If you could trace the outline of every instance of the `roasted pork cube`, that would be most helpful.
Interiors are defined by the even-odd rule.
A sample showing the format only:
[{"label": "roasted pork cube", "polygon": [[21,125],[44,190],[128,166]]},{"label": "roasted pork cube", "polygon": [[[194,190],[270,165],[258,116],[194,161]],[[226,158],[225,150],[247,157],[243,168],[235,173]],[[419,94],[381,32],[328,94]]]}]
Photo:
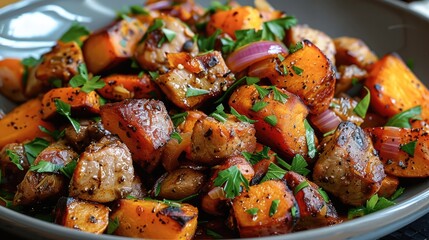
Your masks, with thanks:
[{"label": "roasted pork cube", "polygon": [[23,180],[27,170],[29,169],[30,165],[26,156],[24,148],[24,144],[20,143],[10,143],[5,146],[0,152],[0,166],[2,179],[1,186],[6,188],[12,191],[16,191],[16,186]]}]

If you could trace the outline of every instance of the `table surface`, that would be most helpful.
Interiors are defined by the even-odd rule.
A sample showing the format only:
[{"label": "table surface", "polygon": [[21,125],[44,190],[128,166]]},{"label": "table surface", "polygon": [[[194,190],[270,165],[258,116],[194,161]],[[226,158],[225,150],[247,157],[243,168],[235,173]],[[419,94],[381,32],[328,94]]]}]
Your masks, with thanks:
[{"label": "table surface", "polygon": [[[429,214],[426,215],[405,227],[386,236],[380,239],[383,240],[400,240],[407,239],[424,240],[429,239]],[[6,232],[6,233],[0,230],[0,235],[2,239],[13,239],[18,240],[22,239],[11,234]],[[0,0],[0,8],[12,3],[19,1],[20,0]]]}]

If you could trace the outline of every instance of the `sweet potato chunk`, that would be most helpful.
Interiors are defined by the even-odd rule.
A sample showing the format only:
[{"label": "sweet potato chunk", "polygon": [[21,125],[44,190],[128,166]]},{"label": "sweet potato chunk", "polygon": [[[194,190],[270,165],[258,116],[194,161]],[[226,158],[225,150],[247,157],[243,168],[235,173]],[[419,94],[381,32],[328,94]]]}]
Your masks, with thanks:
[{"label": "sweet potato chunk", "polygon": [[[62,174],[58,172],[39,172],[28,170],[22,182],[17,186],[17,190],[13,201],[14,205],[21,205],[26,206],[36,204],[43,202],[56,201],[61,196],[65,194],[68,182],[68,179]],[[64,142],[55,142],[46,148],[38,155],[33,164],[34,165],[38,165],[42,160],[59,166],[65,166],[73,160],[78,157],[78,154],[71,149],[71,147],[65,145]]]},{"label": "sweet potato chunk", "polygon": [[89,36],[84,43],[82,48],[86,64],[89,72],[96,74],[112,67],[131,57],[134,53],[137,44],[140,40],[147,28],[139,20],[129,17],[131,18],[123,19],[100,31]]},{"label": "sweet potato chunk", "polygon": [[120,102],[104,105],[101,109],[101,115],[102,121],[106,129],[113,133],[118,135],[121,140],[125,143],[130,150],[133,156],[133,160],[150,172],[158,165],[162,151],[162,147],[167,143],[173,130],[173,124],[163,103],[157,100],[139,99],[131,99]]},{"label": "sweet potato chunk", "polygon": [[[338,223],[342,221],[339,217],[331,201],[324,198],[319,191],[320,188],[314,183],[310,181],[303,176],[294,172],[290,171],[286,173],[285,177],[287,184],[294,193],[295,198],[299,207],[300,213],[300,218],[295,229],[298,230],[302,230],[315,228],[332,225]],[[307,181],[307,186],[298,191],[297,187]]]},{"label": "sweet potato chunk", "polygon": [[42,102],[40,98],[36,98],[28,101],[17,107],[3,117],[0,121],[0,148],[2,148],[7,144],[16,142],[17,144],[26,140],[31,140],[37,137],[47,137],[47,134],[40,131],[39,126],[42,126],[52,130],[54,129],[53,124],[42,120]]},{"label": "sweet potato chunk", "polygon": [[320,151],[321,153],[313,169],[313,180],[316,184],[340,199],[343,203],[355,206],[362,206],[373,195],[380,189],[381,183],[385,176],[383,165],[377,155],[370,138],[360,127],[350,122],[341,122],[333,135],[323,140],[326,141],[320,144],[324,147]]},{"label": "sweet potato chunk", "polygon": [[364,84],[370,90],[371,96],[371,107],[382,116],[390,117],[398,113],[409,109],[418,105],[421,105],[422,109],[422,118],[426,120],[429,119],[429,91],[421,81],[415,76],[398,55],[394,54],[387,54],[373,65]]},{"label": "sweet potato chunk", "polygon": [[219,164],[222,160],[228,157],[241,154],[241,152],[253,152],[256,146],[255,129],[252,124],[239,121],[233,116],[232,115],[223,123],[211,117],[202,118],[197,121],[193,129],[191,147],[190,160],[209,165]]},{"label": "sweet potato chunk", "polygon": [[81,199],[103,203],[113,201],[127,196],[131,191],[134,178],[134,168],[132,163],[131,154],[126,146],[116,137],[104,137],[99,141],[92,144],[81,155],[72,177],[69,187],[69,195],[73,197],[77,197]]},{"label": "sweet potato chunk", "polygon": [[335,65],[336,61],[335,57],[336,51],[335,45],[333,39],[323,32],[319,30],[312,28],[307,25],[297,25],[292,27],[291,27],[286,35],[286,42],[288,46],[296,44],[305,40],[309,40],[314,44],[325,54],[327,58],[331,61],[332,65]]},{"label": "sweet potato chunk", "polygon": [[240,6],[229,10],[220,10],[213,14],[208,22],[206,29],[208,35],[212,35],[217,29],[221,29],[222,31],[235,39],[235,31],[243,29],[262,29],[263,19],[261,13],[256,9],[252,7],[248,6]]},{"label": "sweet potato chunk", "polygon": [[43,119],[51,119],[57,115],[57,109],[55,103],[55,99],[59,99],[65,103],[70,105],[71,109],[72,116],[89,116],[97,114],[100,112],[100,108],[99,95],[94,91],[87,93],[82,91],[78,88],[67,87],[65,88],[56,88],[51,90],[44,95],[42,101],[42,109]]},{"label": "sweet potato chunk", "polygon": [[154,200],[140,200],[120,199],[116,205],[117,207],[112,213],[110,218],[114,219],[118,218],[120,225],[113,234],[117,235],[138,238],[157,239],[192,239],[195,233],[197,225],[198,209],[188,204],[183,204],[170,206],[164,203]]},{"label": "sweet potato chunk", "polygon": [[[223,90],[230,86],[234,82],[234,78],[224,61],[220,52],[215,51],[193,57],[188,54],[184,54],[187,61],[181,63],[175,60],[171,60],[172,63],[178,65],[172,65],[173,69],[155,79],[156,82],[167,97],[170,100],[177,106],[186,110],[190,110],[199,106],[208,100],[218,96],[222,94]],[[191,93],[194,91],[205,91],[204,93],[196,95]]]},{"label": "sweet potato chunk", "polygon": [[[241,195],[235,198],[232,203],[232,215],[235,219],[240,236],[244,238],[251,237],[259,237],[273,235],[283,234],[291,232],[295,224],[299,217],[299,210],[293,213],[292,214],[292,209],[296,204],[295,199],[284,181],[269,180],[258,185],[250,186],[248,191],[241,192]],[[274,212],[271,208],[275,201],[278,202],[278,206]],[[252,214],[246,211],[253,208],[257,208],[256,214]]]},{"label": "sweet potato chunk", "polygon": [[58,200],[55,210],[55,223],[66,227],[76,229],[81,231],[93,233],[98,234],[102,234],[108,226],[109,220],[109,208],[101,204],[81,200],[74,198],[68,197],[63,197]]},{"label": "sweet potato chunk", "polygon": [[[272,90],[265,98],[261,99],[257,90],[254,86],[250,85],[239,87],[231,96],[229,102],[230,106],[237,110],[237,112],[257,121],[254,125],[255,126],[257,139],[262,143],[270,147],[282,156],[292,157],[299,154],[307,157],[308,151],[306,142],[304,120],[308,114],[308,110],[298,97],[284,90],[276,88],[278,91],[288,95],[289,97],[285,103],[280,102],[274,99]],[[260,101],[268,103],[262,110],[256,112],[251,109],[254,104]],[[277,122],[274,126],[270,125],[265,119],[269,116],[276,116]]]},{"label": "sweet potato chunk", "polygon": [[[333,67],[327,57],[314,44],[307,40],[302,41],[303,48],[291,54],[287,55],[282,62],[277,58],[262,61],[253,67],[257,68],[260,63],[266,65],[263,72],[258,73],[257,77],[270,79],[271,83],[280,88],[283,88],[292,93],[299,96],[308,107],[312,114],[317,114],[326,110],[329,106],[329,104],[334,95],[335,80]],[[252,71],[250,68],[249,75],[252,75]]]},{"label": "sweet potato chunk", "polygon": [[381,186],[377,194],[380,197],[390,198],[395,192],[397,190],[399,183],[399,179],[396,177],[390,175],[386,175],[381,184]]},{"label": "sweet potato chunk", "polygon": [[340,37],[335,39],[334,38],[334,42],[336,51],[335,57],[337,61],[337,66],[344,65],[350,65],[354,64],[363,69],[367,69],[368,66],[376,62],[379,59],[361,39],[349,37]]},{"label": "sweet potato chunk", "polygon": [[[375,149],[379,152],[379,156],[384,165],[385,172],[390,175],[398,177],[425,177],[429,176],[429,155],[427,154],[429,150],[429,136],[427,132],[422,129],[413,129],[390,127],[378,127],[374,128],[370,128],[364,129],[369,133],[373,140]],[[401,149],[405,145],[415,141],[415,146],[413,154],[408,153]]]},{"label": "sweet potato chunk", "polygon": [[49,81],[56,79],[60,79],[65,87],[69,81],[72,77],[78,73],[78,66],[84,62],[83,57],[82,51],[79,45],[75,41],[65,43],[58,41],[56,45],[51,49],[51,51],[43,55],[42,60],[35,73],[36,78],[44,82],[44,85],[51,85]]},{"label": "sweet potato chunk", "polygon": [[150,78],[146,73],[141,76],[133,75],[113,74],[102,79],[106,85],[102,88],[96,91],[104,98],[113,100],[120,101],[124,100],[128,98],[152,98],[158,96],[158,90],[156,85]]},{"label": "sweet potato chunk", "polygon": [[9,99],[16,102],[22,102],[27,99],[24,93],[25,86],[24,85],[24,75],[25,69],[21,62],[21,60],[17,59],[4,59],[0,61],[0,93]]}]

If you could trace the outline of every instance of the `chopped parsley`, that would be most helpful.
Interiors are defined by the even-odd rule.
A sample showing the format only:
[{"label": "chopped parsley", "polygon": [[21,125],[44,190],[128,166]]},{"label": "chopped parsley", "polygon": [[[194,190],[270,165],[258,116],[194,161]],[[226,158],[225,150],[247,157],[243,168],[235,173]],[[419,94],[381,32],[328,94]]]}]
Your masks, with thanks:
[{"label": "chopped parsley", "polygon": [[230,168],[220,171],[214,181],[214,186],[218,187],[223,185],[223,189],[225,193],[225,197],[230,199],[234,198],[239,195],[240,195],[241,189],[242,185],[243,186],[247,189],[249,188],[249,184],[247,179],[246,179],[238,168],[237,166],[231,166]]},{"label": "chopped parsley", "polygon": [[188,87],[186,92],[185,97],[193,97],[197,96],[206,95],[210,93],[210,91],[204,89],[200,89],[191,87]]},{"label": "chopped parsley", "polygon": [[246,213],[247,213],[253,216],[257,215],[257,214],[259,210],[259,208],[251,208],[247,210],[246,209]]},{"label": "chopped parsley", "polygon": [[20,158],[17,153],[9,149],[8,150],[7,148],[6,153],[8,156],[11,162],[16,165],[17,168],[22,171],[23,170],[25,169],[22,167]]},{"label": "chopped parsley", "polygon": [[407,153],[411,156],[414,156],[415,148],[416,150],[417,140],[414,141],[412,141],[406,144],[401,145],[400,148],[403,151]]},{"label": "chopped parsley", "polygon": [[261,183],[266,181],[271,180],[282,179],[286,173],[286,170],[285,170],[281,168],[275,164],[274,163],[270,163],[268,170],[264,177],[262,178]]},{"label": "chopped parsley", "polygon": [[255,111],[253,112],[257,112],[265,108],[268,104],[267,102],[262,101],[258,101],[254,103],[250,110]]},{"label": "chopped parsley", "polygon": [[311,171],[306,168],[308,165],[307,161],[299,154],[296,154],[292,160],[292,161],[291,165],[290,165],[282,159],[280,157],[276,156],[276,159],[279,165],[280,165],[289,171],[293,171],[300,174],[304,176],[308,175],[310,172]]},{"label": "chopped parsley", "polygon": [[260,81],[260,79],[256,77],[250,77],[246,76],[246,77],[241,78],[233,83],[218,100],[215,101],[214,104],[218,104],[224,101],[226,97],[228,97],[233,90],[235,90],[235,88],[245,82],[246,82],[247,85],[251,85],[256,83]]},{"label": "chopped parsley", "polygon": [[214,118],[218,121],[224,123],[225,123],[228,117],[226,113],[224,112],[224,108],[223,104],[219,104],[214,112],[209,115],[210,116]]},{"label": "chopped parsley", "polygon": [[55,99],[54,102],[56,107],[56,111],[61,115],[66,117],[69,120],[73,127],[76,132],[79,133],[80,129],[80,123],[76,120],[71,117],[71,106],[68,104],[59,99]]},{"label": "chopped parsley", "polygon": [[318,192],[326,203],[328,203],[330,200],[328,195],[320,186],[318,189]]},{"label": "chopped parsley", "polygon": [[355,208],[349,209],[348,214],[348,218],[351,219],[372,213],[383,209],[392,206],[396,204],[394,202],[383,197],[378,197],[377,193],[370,198],[370,199],[366,201],[366,205]]},{"label": "chopped parsley", "polygon": [[254,123],[258,121],[254,120],[253,120],[244,115],[242,115],[236,111],[232,106],[231,109],[231,114],[235,116],[236,118],[242,122],[249,123],[253,124]]},{"label": "chopped parsley", "polygon": [[51,131],[43,126],[39,125],[39,129],[43,132],[49,135],[55,140],[57,141],[57,140],[61,139],[64,135],[65,134],[65,130],[60,131],[55,129],[56,130]]},{"label": "chopped parsley", "polygon": [[300,191],[305,188],[310,186],[310,184],[306,181],[304,181],[302,182],[295,187],[294,191],[294,195],[295,195]]},{"label": "chopped parsley", "polygon": [[32,165],[34,161],[40,153],[41,152],[47,147],[48,147],[50,143],[46,140],[41,138],[35,138],[34,140],[28,143],[24,144],[24,148],[26,155],[28,161],[30,165]]},{"label": "chopped parsley", "polygon": [[270,90],[262,87],[256,84],[253,84],[253,85],[256,89],[259,94],[260,99],[262,99],[270,93]]},{"label": "chopped parsley", "polygon": [[82,45],[82,41],[81,38],[90,34],[90,31],[84,26],[77,22],[73,22],[73,23],[69,29],[61,36],[59,40],[65,43],[71,42],[75,42],[80,46]]},{"label": "chopped parsley", "polygon": [[410,120],[417,120],[421,119],[421,114],[422,110],[421,106],[417,106],[402,112],[395,115],[389,119],[385,126],[390,126],[402,128],[411,128]]},{"label": "chopped parsley", "polygon": [[280,199],[275,199],[277,200],[273,200],[271,204],[269,212],[269,216],[271,217],[277,212],[280,201]]},{"label": "chopped parsley", "polygon": [[176,139],[179,144],[181,143],[183,139],[182,138],[180,134],[181,133],[176,132],[172,132],[172,135],[171,133],[170,138],[175,139]]},{"label": "chopped parsley", "polygon": [[188,112],[183,112],[181,113],[176,114],[172,116],[171,115],[171,119],[175,127],[179,126],[179,125],[185,121],[188,115]]},{"label": "chopped parsley", "polygon": [[279,102],[281,103],[285,103],[289,97],[288,95],[278,90],[276,86],[270,86],[270,88],[273,92],[273,96],[274,100]]},{"label": "chopped parsley", "polygon": [[292,68],[292,69],[297,75],[301,76],[304,70],[301,68],[297,66],[293,65]]},{"label": "chopped parsley", "polygon": [[272,126],[276,126],[278,121],[277,117],[275,116],[277,115],[268,115],[270,116],[266,116],[264,119],[265,122]]},{"label": "chopped parsley", "polygon": [[70,86],[75,87],[81,87],[82,92],[88,93],[97,89],[101,89],[105,86],[105,82],[101,79],[100,80],[100,76],[95,76],[91,78],[89,78],[88,72],[85,64],[83,63],[78,66],[78,70],[79,74],[75,75],[69,82]]},{"label": "chopped parsley", "polygon": [[214,50],[217,37],[218,37],[222,30],[218,29],[217,28],[216,32],[206,38],[201,36],[198,36],[197,42],[199,49],[200,52],[207,52],[213,50]]},{"label": "chopped parsley", "polygon": [[40,173],[57,173],[59,172],[66,176],[66,177],[71,178],[75,169],[77,165],[77,161],[75,160],[72,161],[64,166],[46,161],[42,160],[35,165],[30,166],[30,171],[32,171]]},{"label": "chopped parsley", "polygon": [[317,152],[315,142],[315,135],[314,130],[305,118],[304,120],[304,125],[306,132],[306,139],[308,151],[308,154],[310,158],[314,158]]},{"label": "chopped parsley", "polygon": [[370,102],[370,92],[368,88],[364,87],[367,92],[366,96],[362,99],[361,100],[356,106],[353,110],[356,114],[362,118],[365,118]]},{"label": "chopped parsley", "polygon": [[300,40],[300,42],[298,42],[294,45],[290,45],[288,49],[290,54],[292,54],[303,48],[303,44]]},{"label": "chopped parsley", "polygon": [[120,218],[116,217],[113,219],[109,219],[109,222],[107,228],[107,234],[112,234],[116,231],[120,224],[119,219]]},{"label": "chopped parsley", "polygon": [[207,228],[206,230],[206,234],[211,237],[215,239],[223,239],[224,237],[220,234],[212,230]]},{"label": "chopped parsley", "polygon": [[262,150],[260,152],[252,153],[254,154],[247,152],[242,152],[243,157],[249,162],[253,165],[254,165],[260,161],[264,159],[268,159],[270,158],[269,153],[270,148],[266,146],[264,146]]}]

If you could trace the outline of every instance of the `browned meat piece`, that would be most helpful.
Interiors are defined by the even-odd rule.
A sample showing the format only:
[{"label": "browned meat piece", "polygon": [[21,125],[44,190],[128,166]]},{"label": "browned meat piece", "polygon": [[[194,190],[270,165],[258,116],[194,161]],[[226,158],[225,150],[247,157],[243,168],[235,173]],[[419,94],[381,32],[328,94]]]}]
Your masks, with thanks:
[{"label": "browned meat piece", "polygon": [[121,102],[104,105],[101,110],[101,117],[105,128],[113,133],[118,135],[121,140],[125,143],[132,153],[134,161],[143,167],[146,171],[150,172],[158,165],[162,153],[163,147],[168,141],[173,130],[173,124],[170,118],[163,102],[157,100],[139,99],[127,100]]},{"label": "browned meat piece", "polygon": [[51,51],[43,55],[41,64],[37,68],[35,75],[37,79],[44,81],[45,85],[50,85],[49,81],[55,79],[61,79],[64,87],[72,77],[78,73],[78,66],[84,62],[82,53],[81,49],[77,43],[73,41],[67,43],[59,42],[53,47]]},{"label": "browned meat piece", "polygon": [[81,199],[99,202],[101,203],[113,201],[117,199],[126,197],[131,192],[134,175],[134,169],[132,163],[131,154],[126,146],[120,140],[115,137],[103,137],[100,141],[90,145],[80,157],[69,186],[69,195],[73,197],[77,197]]},{"label": "browned meat piece", "polygon": [[[294,172],[290,171],[286,173],[285,178],[289,187],[294,193],[295,198],[299,207],[300,219],[297,224],[294,230],[302,230],[315,228],[332,225],[338,223],[342,221],[339,217],[335,209],[330,200],[324,198],[320,193],[321,189],[314,183],[310,181],[303,176]],[[306,186],[300,190],[297,189],[300,184],[306,184],[303,182],[307,182]]]},{"label": "browned meat piece", "polygon": [[[155,79],[156,82],[167,97],[170,100],[177,106],[183,109],[188,110],[194,109],[208,100],[221,95],[234,81],[234,76],[230,72],[223,59],[221,53],[217,51],[213,51],[205,54],[193,57],[189,54],[183,53],[173,54],[169,54],[168,58],[173,69],[166,73]],[[202,94],[195,95],[187,95],[196,89],[200,91],[206,91]]]},{"label": "browned meat piece", "polygon": [[310,27],[306,25],[297,25],[291,28],[290,28],[286,38],[286,42],[288,43],[288,46],[292,44],[296,44],[306,39],[311,41],[313,43],[323,52],[333,65],[335,65],[335,58],[336,50],[334,42],[331,37],[330,37],[325,33],[319,30]]},{"label": "browned meat piece", "polygon": [[142,199],[148,195],[148,193],[145,187],[142,183],[141,178],[137,175],[135,175],[135,176],[132,183],[132,189],[130,193],[128,195],[138,199]]},{"label": "browned meat piece", "polygon": [[[174,17],[166,15],[161,15],[158,19],[162,21],[164,26],[151,32],[146,34],[143,41],[138,45],[135,54],[135,58],[139,63],[142,68],[151,71],[161,70],[163,73],[168,65],[167,53],[176,53],[184,51],[189,52],[195,55],[198,53],[198,47],[192,39],[194,34],[189,27],[178,19]],[[170,41],[166,40],[160,45],[162,39],[166,38],[164,31],[166,29],[168,31],[172,31],[176,34]]]},{"label": "browned meat piece", "polygon": [[326,142],[321,150],[321,154],[313,169],[313,180],[316,184],[339,198],[343,203],[355,206],[363,205],[370,197],[378,191],[385,176],[383,165],[377,155],[371,140],[361,128],[351,122],[342,122],[338,127],[335,133],[330,138],[326,139]]},{"label": "browned meat piece", "polygon": [[206,177],[204,173],[200,171],[190,168],[180,168],[168,173],[166,173],[158,179],[157,183],[154,185],[154,189],[152,192],[154,196],[163,199],[179,200],[190,196],[198,193],[206,181]]},{"label": "browned meat piece", "polygon": [[[0,166],[2,179],[1,186],[7,189],[12,191],[16,191],[16,186],[23,180],[26,173],[29,168],[29,164],[26,156],[23,144],[19,143],[12,143],[7,145],[1,150],[0,155]],[[17,156],[19,161],[14,163],[10,157],[9,154]],[[22,169],[19,169],[19,164]]]},{"label": "browned meat piece", "polygon": [[242,151],[249,152],[253,152],[256,147],[256,143],[255,130],[253,124],[241,122],[231,115],[230,115],[224,123],[218,121],[211,117],[200,118],[195,124],[191,139],[191,149],[190,160],[198,162],[207,165],[214,165],[218,164],[223,160],[231,156],[240,155]]},{"label": "browned meat piece", "polygon": [[366,69],[370,65],[378,60],[378,58],[364,42],[360,39],[349,37],[341,37],[334,39],[334,41],[336,52],[335,56],[338,65],[349,65],[354,64],[361,68]]},{"label": "browned meat piece", "polygon": [[80,152],[84,150],[91,142],[100,140],[102,137],[111,134],[106,130],[105,130],[101,122],[101,121],[96,122],[92,120],[82,120],[78,123],[80,123],[80,131],[77,133],[71,125],[65,128],[65,138],[68,144],[72,146]]},{"label": "browned meat piece", "polygon": [[[14,197],[13,204],[16,205],[31,205],[53,201],[56,201],[58,198],[66,193],[66,188],[69,180],[63,175],[58,172],[39,172],[28,170],[22,182],[17,187],[17,191]],[[78,157],[77,153],[60,141],[50,145],[41,152],[34,161],[33,165],[37,166],[42,160],[59,166],[64,166]]]},{"label": "browned meat piece", "polygon": [[110,210],[108,207],[101,204],[85,201],[69,197],[61,197],[57,203],[55,210],[55,223],[66,227],[76,229],[81,231],[93,233],[98,234],[102,234],[107,227],[109,222],[109,214]]}]

